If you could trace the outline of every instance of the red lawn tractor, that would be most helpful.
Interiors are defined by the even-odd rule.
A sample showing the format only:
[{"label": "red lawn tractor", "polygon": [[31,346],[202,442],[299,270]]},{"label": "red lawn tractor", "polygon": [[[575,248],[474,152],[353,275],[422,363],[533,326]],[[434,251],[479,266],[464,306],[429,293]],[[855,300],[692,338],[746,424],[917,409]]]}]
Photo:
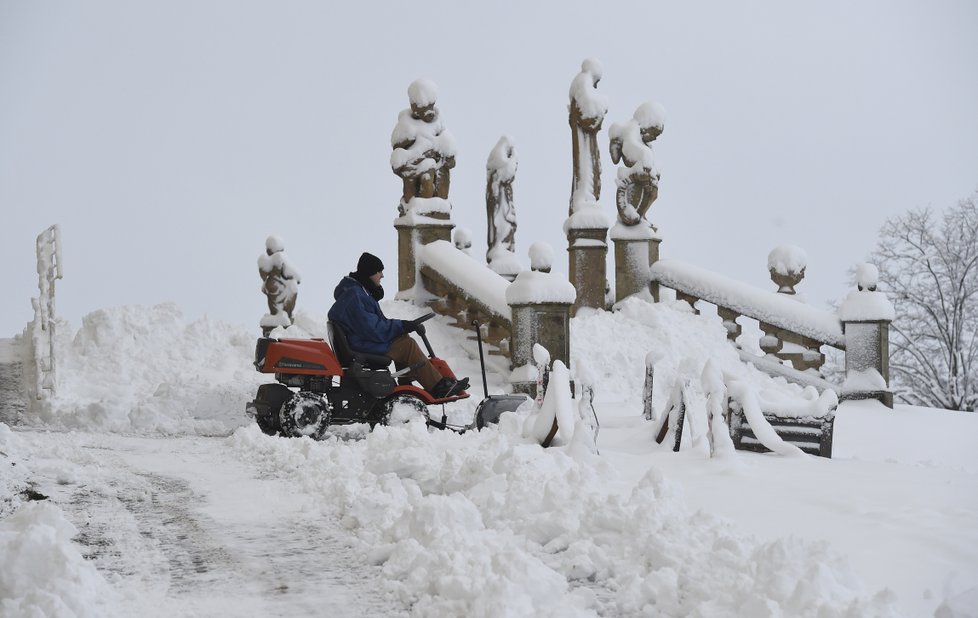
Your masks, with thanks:
[{"label": "red lawn tractor", "polygon": [[[423,416],[429,425],[461,431],[467,428],[447,425],[445,413],[438,422],[429,415],[429,406],[454,402],[471,396],[466,392],[444,398],[436,398],[403,376],[418,368],[413,366],[394,372],[390,371],[391,359],[387,356],[351,351],[341,326],[333,322],[327,322],[328,342],[322,339],[278,339],[263,337],[258,339],[254,364],[259,372],[275,375],[276,382],[260,385],[254,401],[247,404],[246,409],[266,434],[321,439],[329,425],[359,423],[388,424],[392,418],[406,420],[413,415]],[[445,361],[435,356],[423,328],[417,330],[424,343],[431,363],[442,376],[455,379],[455,375]],[[435,316],[433,312],[414,321],[419,324]]]}]

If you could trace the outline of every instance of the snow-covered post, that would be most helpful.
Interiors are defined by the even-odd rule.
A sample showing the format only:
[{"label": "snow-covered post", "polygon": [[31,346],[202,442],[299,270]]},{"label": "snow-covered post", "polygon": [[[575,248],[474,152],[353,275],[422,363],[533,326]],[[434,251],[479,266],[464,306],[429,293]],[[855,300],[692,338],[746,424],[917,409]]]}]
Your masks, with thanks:
[{"label": "snow-covered post", "polygon": [[520,265],[515,255],[515,235],[517,228],[512,185],[517,168],[517,159],[514,147],[510,138],[503,135],[492,150],[487,161],[486,205],[487,211],[487,262],[490,268],[508,280],[513,281],[520,270]]},{"label": "snow-covered post", "polygon": [[662,133],[664,126],[664,110],[657,103],[647,102],[639,107],[628,122],[613,124],[609,130],[611,156],[614,163],[621,163],[617,174],[616,187],[617,221],[610,234],[615,244],[615,266],[616,302],[637,293],[651,293],[649,266],[658,260],[660,239],[656,229],[646,218],[646,214],[657,197],[660,174],[655,166],[651,143]]},{"label": "snow-covered post", "polygon": [[455,247],[467,255],[471,255],[472,241],[471,231],[467,228],[462,227],[458,227],[454,229],[453,238],[453,242]]},{"label": "snow-covered post", "polygon": [[894,317],[894,308],[885,295],[877,290],[879,273],[876,265],[863,263],[856,266],[857,289],[851,291],[840,308],[839,316],[843,323],[846,347],[845,356],[846,379],[842,388],[841,399],[877,399],[888,407],[893,408],[893,395],[889,387],[889,349],[888,342],[889,326]]},{"label": "snow-covered post", "polygon": [[570,366],[570,341],[569,330],[570,310],[577,294],[573,286],[560,274],[550,272],[553,254],[552,249],[544,243],[534,243],[530,251],[532,270],[521,272],[506,290],[506,301],[511,308],[512,322],[510,356],[514,369],[511,378],[514,390],[532,396],[536,383],[536,375],[530,376],[526,368],[534,364],[534,344],[538,344],[549,351],[555,361],[562,361],[565,366]]},{"label": "snow-covered post", "polygon": [[52,225],[36,237],[36,249],[39,296],[31,301],[36,314],[31,325],[31,346],[34,362],[34,378],[33,385],[34,395],[37,400],[43,399],[47,393],[53,393],[57,388],[55,349],[56,322],[55,311],[55,281],[63,277],[62,266],[60,229],[58,225]]},{"label": "snow-covered post", "polygon": [[300,274],[290,263],[284,250],[284,243],[280,237],[272,235],[266,238],[266,252],[258,257],[259,274],[263,282],[261,290],[267,297],[268,312],[260,320],[263,336],[267,337],[275,327],[290,327],[293,323],[293,313],[301,280]]},{"label": "snow-covered post", "polygon": [[448,199],[450,183],[450,170],[455,166],[455,143],[452,134],[444,129],[436,106],[437,86],[428,80],[418,79],[408,87],[410,107],[401,111],[391,137],[392,151],[390,162],[393,172],[402,179],[403,187],[398,207],[399,217],[393,222],[398,234],[398,298],[410,298],[418,279],[417,247],[439,240],[450,241],[453,225],[450,219],[451,205]]},{"label": "snow-covered post", "polygon": [[564,228],[568,241],[570,281],[577,290],[577,298],[572,309],[574,315],[580,307],[605,308],[605,302],[608,219],[599,209],[601,163],[597,143],[597,136],[608,108],[607,99],[598,93],[596,87],[602,76],[601,64],[593,59],[585,59],[579,74],[573,80],[570,89],[569,122],[572,134],[573,172],[569,212]]}]

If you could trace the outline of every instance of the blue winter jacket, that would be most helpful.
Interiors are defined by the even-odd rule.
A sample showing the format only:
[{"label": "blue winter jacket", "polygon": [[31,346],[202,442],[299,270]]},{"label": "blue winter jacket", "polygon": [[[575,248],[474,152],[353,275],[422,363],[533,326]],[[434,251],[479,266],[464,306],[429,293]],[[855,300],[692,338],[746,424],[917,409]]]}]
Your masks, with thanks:
[{"label": "blue winter jacket", "polygon": [[389,319],[385,317],[378,303],[359,282],[347,275],[339,283],[334,291],[335,302],[328,312],[328,319],[340,325],[346,334],[350,347],[356,351],[381,355],[386,354],[393,340],[405,332],[402,321],[398,319]]}]

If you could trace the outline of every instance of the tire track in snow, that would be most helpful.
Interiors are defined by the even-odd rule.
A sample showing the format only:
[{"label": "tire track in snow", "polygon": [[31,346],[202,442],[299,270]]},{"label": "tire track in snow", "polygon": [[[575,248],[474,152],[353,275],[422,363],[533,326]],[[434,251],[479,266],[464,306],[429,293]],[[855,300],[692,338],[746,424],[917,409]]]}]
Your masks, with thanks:
[{"label": "tire track in snow", "polygon": [[45,465],[43,487],[80,531],[75,540],[120,595],[122,615],[181,616],[400,616],[406,611],[387,595],[378,569],[367,566],[347,544],[348,535],[334,523],[301,509],[302,496],[287,500],[292,491],[279,480],[262,480],[240,474],[247,469],[229,455],[218,438],[143,439],[93,434],[44,434],[24,432],[41,449],[47,441],[57,441],[56,452],[65,459]]}]

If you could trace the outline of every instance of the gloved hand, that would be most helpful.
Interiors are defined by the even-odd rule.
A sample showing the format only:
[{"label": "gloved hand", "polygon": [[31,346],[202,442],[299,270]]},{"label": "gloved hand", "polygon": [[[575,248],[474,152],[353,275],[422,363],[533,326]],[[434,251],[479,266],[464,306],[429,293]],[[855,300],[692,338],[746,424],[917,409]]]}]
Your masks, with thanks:
[{"label": "gloved hand", "polygon": [[408,334],[417,330],[420,325],[415,322],[416,321],[410,320],[402,320],[402,325],[404,329],[405,334]]},{"label": "gloved hand", "polygon": [[427,332],[426,331],[424,324],[419,323],[415,325],[414,329],[419,335],[423,335]]}]

